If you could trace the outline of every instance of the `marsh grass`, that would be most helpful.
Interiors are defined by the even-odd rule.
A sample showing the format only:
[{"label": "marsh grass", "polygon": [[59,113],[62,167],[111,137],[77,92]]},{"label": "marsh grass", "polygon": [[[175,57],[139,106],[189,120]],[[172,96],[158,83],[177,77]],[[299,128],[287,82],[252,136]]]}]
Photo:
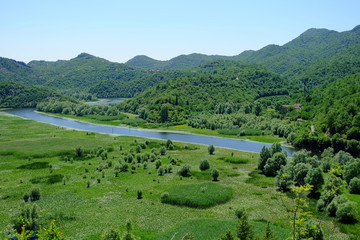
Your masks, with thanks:
[{"label": "marsh grass", "polygon": [[[114,228],[123,233],[126,231],[126,223],[129,219],[133,224],[133,233],[141,238],[150,240],[169,239],[177,232],[175,239],[181,239],[185,233],[190,232],[198,239],[217,240],[227,229],[234,230],[237,224],[233,210],[242,207],[249,210],[250,222],[254,223],[255,231],[265,229],[266,223],[253,219],[264,219],[271,222],[272,226],[277,227],[283,232],[289,232],[289,222],[286,210],[281,204],[273,183],[274,179],[253,172],[257,164],[258,154],[219,148],[216,149],[216,155],[209,155],[205,146],[174,142],[175,148],[167,151],[165,156],[156,155],[156,159],[145,163],[136,163],[136,171],[132,174],[129,166],[129,171],[121,172],[115,177],[115,166],[124,163],[124,157],[132,151],[136,156],[134,140],[139,144],[147,142],[146,149],[141,149],[141,154],[152,154],[152,150],[165,146],[165,141],[124,136],[115,136],[71,130],[28,120],[0,113],[0,231],[9,224],[13,216],[25,203],[23,198],[33,187],[41,189],[41,199],[35,203],[40,207],[40,227],[47,227],[51,219],[55,219],[66,239],[76,239],[99,240],[105,229]],[[217,186],[215,194],[209,194],[212,206],[204,208],[193,208],[161,203],[160,199],[162,194],[177,187],[191,185],[189,192],[193,193],[195,185],[201,204],[205,204],[204,195]],[[211,182],[210,171],[198,172],[200,162],[204,158],[208,159],[212,167],[220,170],[220,182]],[[164,166],[171,164],[170,159],[177,159],[172,172],[159,177],[155,168],[155,160],[160,159]],[[232,164],[218,158],[231,156],[233,152],[235,157],[250,159],[247,164]],[[181,177],[176,174],[184,164],[190,165],[192,170],[190,177]],[[75,149],[78,145],[84,149],[86,158],[77,160],[75,156]],[[103,160],[95,154],[100,147],[109,150],[107,160]],[[222,191],[231,191],[229,200],[219,200],[217,195],[225,195]],[[346,232],[357,232],[358,224],[346,226]],[[143,191],[144,198],[138,201],[136,197],[139,189]],[[322,222],[331,226],[332,219],[324,218]],[[96,170],[100,163],[105,166],[101,171]],[[183,188],[177,192],[187,193]],[[109,161],[113,162],[111,166],[106,165]],[[86,188],[88,181],[91,188]],[[329,232],[334,230],[328,226]],[[96,183],[101,177],[101,183]],[[0,239],[5,238],[0,233]],[[357,197],[353,201],[360,201]],[[179,199],[183,199],[182,194]]]},{"label": "marsh grass", "polygon": [[241,157],[229,156],[225,156],[227,157],[223,157],[219,158],[219,160],[223,160],[230,163],[237,164],[245,164],[251,161],[250,159]]},{"label": "marsh grass", "polygon": [[223,203],[227,201],[232,197],[233,193],[231,189],[214,183],[203,183],[201,184],[191,184],[174,186],[167,191],[168,193],[167,197],[162,197],[161,200],[162,203],[166,203],[174,205],[184,206],[196,208],[207,208],[219,204]]}]

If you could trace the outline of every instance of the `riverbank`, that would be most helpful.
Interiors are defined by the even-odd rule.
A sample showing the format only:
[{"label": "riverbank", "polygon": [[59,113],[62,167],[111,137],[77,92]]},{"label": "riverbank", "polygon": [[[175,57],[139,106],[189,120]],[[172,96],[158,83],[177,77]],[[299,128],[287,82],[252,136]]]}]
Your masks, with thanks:
[{"label": "riverbank", "polygon": [[[61,114],[49,113],[40,113],[63,118],[68,118],[87,123],[97,124],[110,126],[127,127],[143,130],[153,130],[162,132],[167,131],[165,132],[185,133],[196,134],[210,136],[231,138],[234,139],[247,140],[265,143],[269,143],[271,144],[276,143],[280,143],[285,145],[285,139],[274,135],[245,136],[238,136],[222,134],[215,130],[207,129],[201,129],[193,128],[187,125],[175,125],[167,126],[156,124],[147,124],[140,126],[136,126],[125,124],[123,124],[121,120],[104,121],[93,119],[88,118],[83,116],[77,116]],[[133,114],[123,113],[130,119],[134,119],[137,117]],[[290,145],[286,147],[291,147]]]}]

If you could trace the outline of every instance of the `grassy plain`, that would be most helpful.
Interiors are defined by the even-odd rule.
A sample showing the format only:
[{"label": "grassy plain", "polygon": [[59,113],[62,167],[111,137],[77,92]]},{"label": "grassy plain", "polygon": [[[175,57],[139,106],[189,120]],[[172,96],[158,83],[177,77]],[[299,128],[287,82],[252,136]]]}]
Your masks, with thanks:
[{"label": "grassy plain", "polygon": [[[273,186],[274,179],[265,177],[255,172],[258,154],[217,148],[214,155],[208,155],[207,146],[194,145],[175,142],[175,150],[168,150],[164,156],[159,155],[155,156],[162,161],[162,166],[169,166],[171,158],[176,159],[178,165],[173,165],[172,172],[159,177],[155,162],[139,163],[136,159],[137,155],[156,153],[160,147],[165,146],[165,142],[158,140],[148,140],[141,138],[107,135],[66,129],[0,113],[0,229],[4,229],[10,224],[12,217],[26,204],[22,197],[34,187],[39,187],[41,191],[41,199],[35,202],[40,207],[40,223],[46,227],[50,221],[55,218],[66,239],[100,239],[101,234],[108,228],[114,228],[124,232],[127,220],[132,222],[134,234],[142,239],[180,239],[187,233],[192,233],[197,240],[218,239],[228,229],[235,232],[237,221],[234,213],[236,209],[245,208],[249,214],[250,220],[258,237],[263,235],[267,220],[280,239],[285,239],[290,233],[289,215],[282,203],[280,195]],[[231,189],[231,198],[226,201],[207,208],[194,208],[161,203],[161,195],[183,186],[188,190],[187,186],[196,184],[214,184],[223,189]],[[212,167],[220,171],[219,182],[213,182],[208,172],[199,172],[199,164],[202,159],[208,159]],[[128,152],[134,152],[135,158],[128,172],[120,172],[116,178],[114,167],[123,162]],[[323,218],[322,223],[326,236],[332,235],[335,240],[345,236],[333,229],[331,220]],[[191,177],[181,177],[176,174],[183,164],[191,165]],[[107,160],[103,160],[95,153],[101,148],[108,149]],[[75,156],[76,147],[82,147],[86,155],[80,158]],[[238,164],[225,161],[234,153],[232,158],[247,159]],[[136,154],[137,145],[144,143],[147,147]],[[143,199],[137,199],[137,190],[143,191]],[[110,166],[99,172],[99,166]],[[188,191],[198,191],[194,187]],[[202,196],[197,192],[193,195]],[[206,191],[203,187],[200,191]]]}]

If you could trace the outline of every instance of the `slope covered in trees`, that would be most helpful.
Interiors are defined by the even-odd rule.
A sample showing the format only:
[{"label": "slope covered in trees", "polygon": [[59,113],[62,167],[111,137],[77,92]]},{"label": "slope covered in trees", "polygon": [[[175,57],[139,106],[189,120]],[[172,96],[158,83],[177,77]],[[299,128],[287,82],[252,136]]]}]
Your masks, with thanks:
[{"label": "slope covered in trees", "polygon": [[2,82],[0,85],[0,107],[35,107],[39,103],[46,100],[56,100],[58,101],[71,100],[74,101],[70,97],[62,95],[56,92],[45,87],[37,86],[28,86],[15,82]]}]

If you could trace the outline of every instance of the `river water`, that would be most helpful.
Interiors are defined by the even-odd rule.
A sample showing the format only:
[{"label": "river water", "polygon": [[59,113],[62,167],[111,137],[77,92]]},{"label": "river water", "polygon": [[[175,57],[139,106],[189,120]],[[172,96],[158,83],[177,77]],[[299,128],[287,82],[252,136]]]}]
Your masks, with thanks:
[{"label": "river water", "polygon": [[[74,120],[51,116],[36,112],[35,109],[31,109],[14,109],[5,111],[7,113],[33,120],[54,125],[80,130],[100,133],[131,136],[158,139],[170,139],[174,141],[178,141],[197,144],[210,145],[244,151],[259,153],[263,146],[270,147],[271,144],[252,141],[228,138],[201,135],[184,133],[179,133],[132,128],[126,127],[116,127],[82,122]],[[288,156],[290,156],[297,150],[283,146],[282,145],[283,150],[287,152]]]}]

